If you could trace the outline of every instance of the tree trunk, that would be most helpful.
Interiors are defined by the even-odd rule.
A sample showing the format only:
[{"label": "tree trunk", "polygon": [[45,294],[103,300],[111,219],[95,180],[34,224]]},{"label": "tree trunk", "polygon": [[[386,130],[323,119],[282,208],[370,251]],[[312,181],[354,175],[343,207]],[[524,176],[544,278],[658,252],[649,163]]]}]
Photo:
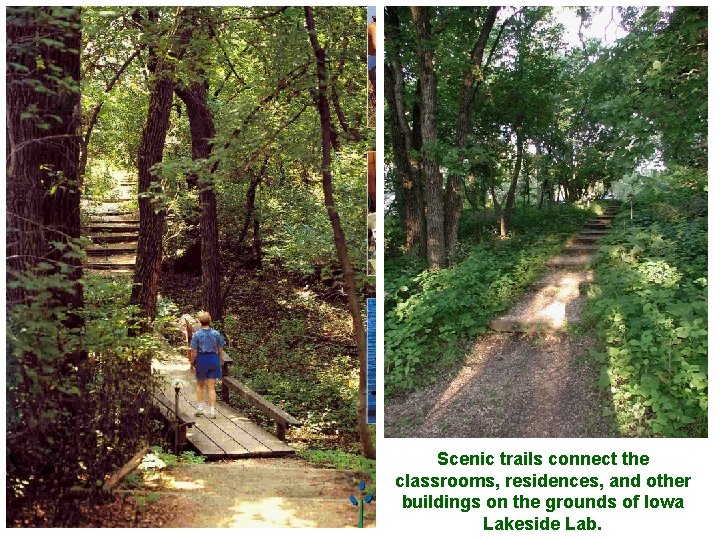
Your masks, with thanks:
[{"label": "tree trunk", "polygon": [[159,178],[150,172],[151,167],[162,161],[165,141],[170,122],[170,111],[174,87],[173,77],[169,67],[164,62],[151,60],[155,67],[152,74],[148,113],[138,153],[138,191],[140,218],[139,235],[133,287],[130,302],[139,307],[141,316],[154,320],[156,313],[158,283],[163,252],[162,244],[166,211],[158,196],[162,195]]},{"label": "tree trunk", "polygon": [[334,199],[331,170],[331,142],[330,109],[329,109],[325,50],[319,44],[311,7],[304,7],[308,36],[316,58],[318,85],[318,97],[316,104],[320,118],[322,137],[322,179],[325,204],[332,226],[334,241],[339,261],[342,266],[344,281],[348,296],[349,308],[351,313],[360,366],[360,376],[357,406],[357,418],[362,454],[366,457],[375,459],[375,450],[367,423],[367,354],[366,333],[363,325],[360,301],[356,287],[354,273],[347,250],[346,242]]},{"label": "tree trunk", "polygon": [[393,160],[401,184],[401,198],[403,202],[402,215],[406,233],[406,248],[408,252],[419,250],[421,255],[426,255],[426,227],[423,202],[422,188],[419,178],[419,171],[411,164],[410,153],[412,145],[410,129],[405,118],[404,83],[402,69],[396,52],[393,48],[398,31],[399,19],[397,8],[389,6],[386,32],[388,60],[385,65],[385,95],[389,113]]},{"label": "tree trunk", "polygon": [[[70,328],[82,327],[83,322],[75,310],[83,306],[82,287],[79,282],[83,272],[79,260],[64,257],[70,250],[67,245],[69,241],[76,241],[80,235],[80,180],[78,176],[80,141],[80,88],[67,88],[67,81],[79,86],[81,33],[79,7],[70,13],[58,14],[58,7],[8,8],[14,22],[7,25],[8,41],[7,59],[9,63],[25,66],[26,70],[8,68],[7,107],[7,258],[9,271],[24,271],[44,260],[68,264],[67,279],[75,284],[72,289],[57,288],[52,291],[54,303],[70,309],[70,317],[63,323]],[[7,300],[10,305],[25,301],[25,291],[17,288],[7,288]],[[38,36],[55,42],[31,45]],[[23,118],[24,113],[35,107],[35,117]],[[48,24],[39,21],[49,19],[63,24]]]},{"label": "tree trunk", "polygon": [[522,163],[524,140],[523,136],[516,132],[516,159],[510,185],[507,195],[505,206],[501,216],[500,225],[500,236],[504,239],[507,235],[514,206],[515,194]]},{"label": "tree trunk", "polygon": [[[496,20],[499,7],[490,7],[484,21],[480,35],[471,53],[471,62],[464,75],[460,94],[457,124],[455,138],[455,148],[460,150],[459,160],[464,160],[464,151],[467,144],[467,138],[471,128],[472,116],[475,106],[478,85],[481,81],[482,73],[483,54],[488,42],[492,28]],[[450,174],[447,180],[445,192],[445,236],[446,248],[450,257],[454,255],[457,245],[459,222],[463,206],[460,188],[462,178],[456,174]]]},{"label": "tree trunk", "polygon": [[435,157],[427,146],[437,142],[436,111],[437,107],[436,82],[434,70],[434,52],[431,42],[431,27],[428,15],[429,7],[411,7],[412,18],[415,24],[419,62],[419,78],[421,105],[420,125],[423,143],[422,162],[422,178],[426,200],[427,246],[427,252],[430,270],[437,270],[446,266],[446,249],[445,240],[442,175]]},{"label": "tree trunk", "polygon": [[[223,316],[223,308],[220,284],[221,278],[221,266],[220,261],[216,195],[212,176],[199,181],[199,200],[201,209],[200,224],[202,280],[204,309],[209,312],[213,320],[220,320]],[[214,121],[207,104],[207,91],[203,80],[194,82],[188,87],[176,86],[176,92],[186,105],[189,119],[192,144],[192,160],[206,160],[210,156],[212,149],[210,141],[215,137]]]}]

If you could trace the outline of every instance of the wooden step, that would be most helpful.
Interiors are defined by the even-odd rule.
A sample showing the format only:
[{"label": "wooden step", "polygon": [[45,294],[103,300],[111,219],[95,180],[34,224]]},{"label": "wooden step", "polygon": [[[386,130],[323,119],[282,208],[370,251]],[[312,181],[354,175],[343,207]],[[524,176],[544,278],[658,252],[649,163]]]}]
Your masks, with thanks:
[{"label": "wooden step", "polygon": [[110,232],[137,233],[139,230],[139,226],[136,224],[114,223],[97,223],[91,224],[85,229],[90,232]]},{"label": "wooden step", "polygon": [[137,214],[125,212],[110,213],[106,213],[89,213],[88,215],[92,223],[122,222],[131,223],[140,223]]},{"label": "wooden step", "polygon": [[568,245],[589,244],[595,244],[600,237],[605,236],[602,234],[581,234],[571,238],[568,242]]},{"label": "wooden step", "polygon": [[565,247],[562,253],[566,255],[570,255],[582,253],[594,253],[598,250],[598,246],[594,244],[574,244]]},{"label": "wooden step", "polygon": [[565,329],[568,323],[578,323],[585,298],[581,294],[580,288],[577,283],[569,283],[562,286],[555,285],[531,291],[525,294],[506,314],[493,320],[490,324],[491,330],[507,332],[537,332],[556,331]]},{"label": "wooden step", "polygon": [[135,254],[137,249],[137,243],[129,242],[121,243],[106,245],[93,244],[84,249],[89,256],[110,256],[126,254]]},{"label": "wooden step", "polygon": [[602,229],[585,229],[580,232],[578,236],[600,238],[607,235],[607,231]]},{"label": "wooden step", "polygon": [[578,254],[574,255],[560,255],[553,258],[548,261],[548,266],[555,267],[570,267],[575,268],[588,266],[592,261],[592,256],[589,254]]},{"label": "wooden step", "polygon": [[91,241],[95,244],[101,244],[99,245],[109,244],[129,242],[138,242],[138,235],[130,233],[104,233],[106,234],[94,235],[90,235],[89,237]]},{"label": "wooden step", "polygon": [[118,276],[132,276],[134,273],[134,267],[120,268],[96,268],[84,266],[84,272],[91,275],[111,277]]},{"label": "wooden step", "polygon": [[103,219],[99,219],[91,221],[90,225],[127,225],[139,225],[139,219],[133,218],[118,217],[118,218]]},{"label": "wooden step", "polygon": [[503,317],[491,321],[490,327],[493,331],[500,332],[534,333],[547,332],[561,332],[567,330],[567,324],[577,324],[581,321],[579,317],[566,317],[560,322],[554,320],[543,318]]},{"label": "wooden step", "polygon": [[89,260],[83,266],[88,269],[97,270],[102,270],[119,271],[123,270],[132,272],[135,268],[135,263],[122,263],[100,262],[93,262]]},{"label": "wooden step", "polygon": [[603,230],[609,228],[609,224],[605,223],[590,222],[585,224],[585,227],[590,229]]},{"label": "wooden step", "polygon": [[558,288],[562,287],[575,286],[579,288],[582,284],[592,282],[594,278],[594,273],[590,270],[571,270],[554,268],[550,268],[531,286],[535,289],[547,287],[554,287]]},{"label": "wooden step", "polygon": [[136,259],[134,252],[133,254],[98,255],[89,256],[83,264],[86,268],[105,269],[109,269],[134,268]]}]

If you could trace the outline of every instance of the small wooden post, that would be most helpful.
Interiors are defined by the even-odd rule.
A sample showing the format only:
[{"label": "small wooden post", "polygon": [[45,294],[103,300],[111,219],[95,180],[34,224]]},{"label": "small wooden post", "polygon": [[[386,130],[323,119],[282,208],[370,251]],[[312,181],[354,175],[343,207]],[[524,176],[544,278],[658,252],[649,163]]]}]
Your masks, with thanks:
[{"label": "small wooden post", "polygon": [[[229,403],[229,390],[228,386],[222,383],[221,388],[221,392],[223,402]],[[229,376],[229,367],[228,363],[223,360],[222,363],[222,375],[223,379]]]},{"label": "small wooden post", "polygon": [[181,423],[179,413],[179,401],[180,387],[175,385],[175,429],[174,454],[179,455],[180,424]]},{"label": "small wooden post", "polygon": [[285,441],[286,429],[287,425],[283,422],[279,421],[275,423],[277,427],[276,434],[278,439],[284,442]]}]

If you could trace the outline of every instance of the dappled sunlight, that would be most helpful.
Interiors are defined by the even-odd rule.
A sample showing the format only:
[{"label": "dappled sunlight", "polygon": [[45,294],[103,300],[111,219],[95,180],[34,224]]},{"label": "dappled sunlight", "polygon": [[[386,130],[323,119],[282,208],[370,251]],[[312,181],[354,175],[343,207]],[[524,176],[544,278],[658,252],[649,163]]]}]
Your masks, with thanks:
[{"label": "dappled sunlight", "polygon": [[481,340],[477,342],[473,349],[465,359],[465,363],[437,401],[427,416],[427,419],[431,421],[437,420],[439,416],[443,413],[446,406],[453,401],[458,394],[460,394],[468,383],[481,375],[485,364],[489,359],[494,357],[502,347],[504,343],[497,341],[490,343]]},{"label": "dappled sunlight", "polygon": [[320,525],[314,520],[306,519],[298,515],[297,509],[292,507],[283,497],[270,497],[254,501],[236,501],[235,505],[227,510],[232,514],[228,522],[218,525],[229,527],[316,527]]},{"label": "dappled sunlight", "polygon": [[568,305],[573,301],[579,298],[580,294],[579,289],[579,283],[576,278],[566,277],[560,287],[547,286],[539,290],[529,305],[529,309],[537,318],[545,320],[555,328],[561,328],[566,322],[566,318]]},{"label": "dappled sunlight", "polygon": [[167,480],[167,487],[172,489],[185,490],[198,490],[205,489],[206,485],[204,480],[200,479],[193,481],[179,481],[172,478]]}]

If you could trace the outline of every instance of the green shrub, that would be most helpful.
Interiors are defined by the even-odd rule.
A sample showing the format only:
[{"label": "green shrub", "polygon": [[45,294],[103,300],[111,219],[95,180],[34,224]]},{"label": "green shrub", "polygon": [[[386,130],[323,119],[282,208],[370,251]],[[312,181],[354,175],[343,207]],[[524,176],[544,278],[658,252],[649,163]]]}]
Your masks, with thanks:
[{"label": "green shrub", "polygon": [[704,174],[685,170],[678,170],[661,176],[656,186],[648,185],[636,198],[633,205],[634,218],[631,223],[627,211],[618,217],[625,225],[616,227],[606,238],[601,249],[605,256],[596,272],[596,283],[590,292],[589,314],[593,326],[599,329],[605,348],[594,356],[604,363],[600,384],[612,392],[614,407],[605,412],[617,416],[621,431],[626,435],[687,436],[707,436],[708,383],[707,376],[708,329],[707,201],[705,190],[707,183]]},{"label": "green shrub", "polygon": [[566,238],[580,227],[592,212],[568,204],[540,211],[530,208],[519,210],[513,222],[513,237],[502,241],[489,234],[495,224],[469,212],[461,224],[460,251],[468,254],[453,266],[434,272],[424,269],[424,261],[407,256],[387,261],[385,277],[385,383],[386,395],[413,390],[427,383],[441,364],[457,362],[457,346],[461,340],[472,338],[485,331],[489,322],[508,307],[542,271],[546,260],[559,252]]},{"label": "green shrub", "polygon": [[[9,306],[7,316],[7,481],[8,519],[13,521],[21,516],[33,524],[71,524],[78,515],[75,510],[79,499],[98,495],[106,475],[118,469],[150,438],[153,425],[147,412],[153,388],[148,362],[152,350],[149,336],[129,337],[127,331],[135,322],[137,311],[129,306],[121,285],[115,280],[98,281],[90,279],[85,282],[85,308],[74,314],[65,306],[59,306],[52,299],[51,291],[76,286],[59,266],[50,274],[47,268],[35,268],[13,278],[8,287],[22,287],[26,293],[26,302]],[[63,322],[72,315],[80,315],[84,319],[85,325],[69,329]]]}]

